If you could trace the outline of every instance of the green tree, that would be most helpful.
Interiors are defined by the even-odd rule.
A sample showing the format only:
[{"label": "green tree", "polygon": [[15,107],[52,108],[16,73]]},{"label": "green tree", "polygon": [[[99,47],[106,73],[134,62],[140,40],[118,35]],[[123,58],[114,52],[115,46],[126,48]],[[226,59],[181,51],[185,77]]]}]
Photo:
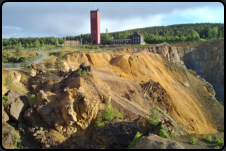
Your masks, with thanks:
[{"label": "green tree", "polygon": [[34,45],[35,48],[38,48],[40,45],[40,43],[38,39],[36,39]]},{"label": "green tree", "polygon": [[111,39],[108,32],[108,29],[106,29],[106,33],[105,38],[103,44],[110,44],[110,39]]},{"label": "green tree", "polygon": [[16,57],[18,57],[22,56],[22,50],[20,48],[16,48],[16,52],[15,53]]},{"label": "green tree", "polygon": [[26,48],[29,48],[29,44],[27,42],[26,44]]},{"label": "green tree", "polygon": [[19,42],[18,47],[21,48],[22,46],[21,42]]},{"label": "green tree", "polygon": [[23,58],[22,61],[22,66],[25,68],[27,66],[27,62],[26,58]]},{"label": "green tree", "polygon": [[56,36],[55,43],[56,47],[58,44],[58,38]]}]

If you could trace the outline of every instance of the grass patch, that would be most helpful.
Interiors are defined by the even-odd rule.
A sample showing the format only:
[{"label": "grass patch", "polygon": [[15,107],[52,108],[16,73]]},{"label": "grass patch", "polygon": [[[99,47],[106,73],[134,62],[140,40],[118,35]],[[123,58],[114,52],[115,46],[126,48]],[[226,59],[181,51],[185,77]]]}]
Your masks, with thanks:
[{"label": "grass patch", "polygon": [[17,150],[18,149],[23,149],[23,146],[21,144],[19,132],[17,131],[13,128],[11,135],[12,135],[12,139],[13,143]]},{"label": "grass patch", "polygon": [[13,80],[10,76],[8,73],[5,79],[5,85],[9,88],[7,89],[12,89],[13,85]]},{"label": "grass patch", "polygon": [[30,67],[24,67],[23,70],[25,72],[27,72],[32,69],[31,65]]},{"label": "grass patch", "polygon": [[142,133],[137,132],[134,138],[130,143],[128,147],[125,149],[130,149],[135,145],[138,140],[140,140],[141,136],[142,138]]}]

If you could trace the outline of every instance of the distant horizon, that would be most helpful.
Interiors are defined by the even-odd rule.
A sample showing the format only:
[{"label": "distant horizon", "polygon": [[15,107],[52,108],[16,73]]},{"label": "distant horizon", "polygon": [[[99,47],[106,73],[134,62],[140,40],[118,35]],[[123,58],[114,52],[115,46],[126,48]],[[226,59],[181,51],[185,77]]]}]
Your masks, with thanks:
[{"label": "distant horizon", "polygon": [[215,23],[219,23],[224,24],[224,7],[223,2],[94,2],[21,2],[2,2],[2,38],[7,38],[50,37],[62,37],[75,35],[75,36],[83,34],[90,34],[90,11],[99,9],[100,13],[100,25],[101,33],[105,33],[107,28],[110,33],[133,29],[151,27],[176,25],[177,24]]},{"label": "distant horizon", "polygon": [[[185,23],[181,24],[177,24],[167,25],[153,26],[150,27],[159,27],[166,26],[164,27],[169,26],[177,25],[192,24],[225,24],[223,23]],[[53,36],[45,36],[43,37],[17,37],[20,38],[41,38],[48,37],[52,37],[57,38]],[[147,28],[151,28],[149,27],[143,27],[139,28],[129,29],[127,30],[126,31],[138,29]],[[66,36],[80,36],[78,35],[68,35],[61,37],[56,37],[59,38],[64,38],[65,37],[66,39]],[[123,31],[119,31],[109,32],[110,33],[115,33],[125,31],[125,30],[122,30]],[[17,38],[15,37],[12,37],[8,38],[1,38],[4,39]],[[88,33],[86,34],[82,34],[85,35],[90,34],[92,33]],[[102,34],[106,33],[104,32],[102,33],[100,34]]]}]

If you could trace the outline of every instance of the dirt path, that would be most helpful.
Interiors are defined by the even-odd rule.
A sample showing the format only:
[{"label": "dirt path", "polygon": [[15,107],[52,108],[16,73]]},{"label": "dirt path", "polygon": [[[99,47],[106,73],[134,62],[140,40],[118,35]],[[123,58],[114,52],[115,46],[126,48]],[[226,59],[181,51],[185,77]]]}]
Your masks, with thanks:
[{"label": "dirt path", "polygon": [[[29,66],[33,63],[37,64],[41,62],[45,59],[49,57],[48,53],[40,51],[36,52],[40,55],[42,54],[43,56],[42,57],[27,65],[28,66]],[[24,68],[25,67],[19,67],[17,68],[3,68],[6,69],[15,69],[16,70]]]},{"label": "dirt path", "polygon": [[117,95],[113,93],[111,93],[112,99],[113,99],[118,103],[132,112],[138,115],[145,116],[149,116],[149,114],[142,109],[137,106],[139,105],[136,105],[126,100],[121,97],[120,97]]}]

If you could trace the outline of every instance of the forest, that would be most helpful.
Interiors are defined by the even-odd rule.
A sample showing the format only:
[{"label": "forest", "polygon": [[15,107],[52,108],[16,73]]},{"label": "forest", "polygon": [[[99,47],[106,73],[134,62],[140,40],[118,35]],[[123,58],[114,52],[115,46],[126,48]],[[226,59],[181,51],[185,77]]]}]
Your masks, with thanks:
[{"label": "forest", "polygon": [[[130,29],[123,31],[113,32],[109,32],[107,28],[105,33],[101,33],[101,37],[104,39],[103,44],[109,44],[111,37],[114,39],[129,39],[130,34],[131,36],[135,31],[140,31],[143,37],[146,44],[155,44],[165,42],[172,43],[177,42],[198,41],[202,39],[224,38],[224,24],[220,23],[198,23],[194,24],[180,24],[165,26],[160,26],[141,28],[134,29]],[[47,46],[63,44],[65,40],[78,40],[83,39],[83,44],[89,43],[91,42],[91,38],[90,34],[81,34],[77,36],[68,35],[65,37],[40,37],[30,38],[32,37],[24,38],[16,38],[2,39],[2,47],[16,47],[33,48],[37,48],[41,46]]]}]

